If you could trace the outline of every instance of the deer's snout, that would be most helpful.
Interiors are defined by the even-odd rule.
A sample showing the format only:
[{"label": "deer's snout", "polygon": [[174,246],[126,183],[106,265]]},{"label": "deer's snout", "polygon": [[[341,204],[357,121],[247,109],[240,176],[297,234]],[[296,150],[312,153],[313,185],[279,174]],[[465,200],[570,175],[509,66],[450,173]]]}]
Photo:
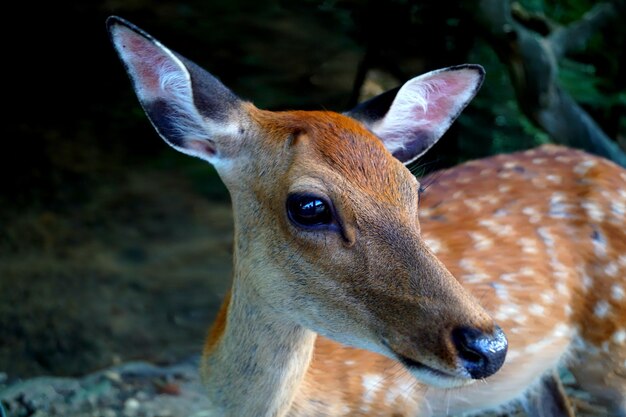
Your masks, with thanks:
[{"label": "deer's snout", "polygon": [[499,326],[495,326],[493,332],[487,333],[478,329],[469,327],[460,327],[453,330],[451,335],[453,344],[455,346],[460,363],[474,380],[489,377],[499,370],[503,364],[507,353],[508,343],[505,334]]}]

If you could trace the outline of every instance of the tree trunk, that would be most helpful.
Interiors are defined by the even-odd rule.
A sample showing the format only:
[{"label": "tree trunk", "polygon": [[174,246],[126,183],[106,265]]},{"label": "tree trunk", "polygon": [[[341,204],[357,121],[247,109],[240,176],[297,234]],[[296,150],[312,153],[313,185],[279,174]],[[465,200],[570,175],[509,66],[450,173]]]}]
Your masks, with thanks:
[{"label": "tree trunk", "polygon": [[513,19],[509,0],[482,0],[476,11],[476,18],[483,30],[486,39],[496,52],[500,59],[508,68],[520,108],[529,119],[550,135],[554,142],[582,149],[609,159],[626,168],[626,154],[571,97],[558,83],[558,60],[567,53],[582,47],[595,30],[610,20],[614,15],[613,6],[603,3],[597,5],[578,21],[564,28],[559,28],[546,37],[528,29]]}]

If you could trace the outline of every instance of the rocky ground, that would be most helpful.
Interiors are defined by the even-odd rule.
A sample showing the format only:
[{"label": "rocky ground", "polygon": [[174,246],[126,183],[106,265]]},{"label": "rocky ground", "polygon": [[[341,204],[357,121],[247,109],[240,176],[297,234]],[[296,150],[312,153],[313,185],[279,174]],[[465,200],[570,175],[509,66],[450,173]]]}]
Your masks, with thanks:
[{"label": "rocky ground", "polygon": [[172,417],[176,416],[195,417],[208,416],[202,411],[207,405],[198,376],[196,359],[190,359],[175,365],[160,367],[144,362],[132,362],[97,372],[81,378],[47,377],[38,377],[19,382],[11,383],[0,391],[0,399],[5,406],[8,416],[15,417],[39,417],[48,416],[71,417]]},{"label": "rocky ground", "polygon": [[[199,378],[197,356],[173,365],[160,367],[144,362],[132,362],[93,373],[82,378],[52,377],[38,377],[21,381],[6,381],[0,382],[0,399],[6,410],[8,417],[184,417],[209,417],[206,408],[207,404]],[[577,388],[573,379],[566,375],[564,380],[576,417],[596,417],[609,416],[606,410],[592,402],[586,395]],[[524,417],[524,412],[519,409],[505,416],[512,417]],[[495,417],[497,414],[486,414],[482,417]]]}]

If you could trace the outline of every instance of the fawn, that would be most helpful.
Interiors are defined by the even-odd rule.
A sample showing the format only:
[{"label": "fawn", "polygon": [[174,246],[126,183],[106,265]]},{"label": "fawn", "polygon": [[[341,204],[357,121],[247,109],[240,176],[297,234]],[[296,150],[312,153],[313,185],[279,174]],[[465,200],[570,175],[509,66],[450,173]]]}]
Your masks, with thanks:
[{"label": "fawn", "polygon": [[434,187],[420,197],[420,184],[405,166],[432,147],[476,93],[485,75],[480,66],[464,65],[427,73],[342,115],[332,112],[265,112],[238,98],[214,77],[123,19],[112,17],[107,21],[111,39],[128,73],[143,108],[160,136],[175,149],[211,162],[231,193],[235,231],[233,283],[205,343],[202,370],[212,408],[210,416],[427,416],[497,408],[521,398],[559,364],[570,364],[581,385],[604,400],[614,413],[624,413],[626,406],[626,172],[612,163],[584,153],[554,146],[467,163],[442,173]]}]

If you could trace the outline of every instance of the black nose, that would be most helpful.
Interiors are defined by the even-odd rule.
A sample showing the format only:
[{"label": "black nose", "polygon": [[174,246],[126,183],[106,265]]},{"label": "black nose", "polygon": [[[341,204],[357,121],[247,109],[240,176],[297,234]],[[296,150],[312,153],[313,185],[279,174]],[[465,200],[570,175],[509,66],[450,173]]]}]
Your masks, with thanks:
[{"label": "black nose", "polygon": [[508,343],[504,333],[500,327],[496,326],[492,334],[488,334],[474,328],[463,327],[457,328],[452,331],[452,340],[456,348],[462,364],[473,379],[478,379],[487,377],[495,373],[503,364],[506,356]]}]

